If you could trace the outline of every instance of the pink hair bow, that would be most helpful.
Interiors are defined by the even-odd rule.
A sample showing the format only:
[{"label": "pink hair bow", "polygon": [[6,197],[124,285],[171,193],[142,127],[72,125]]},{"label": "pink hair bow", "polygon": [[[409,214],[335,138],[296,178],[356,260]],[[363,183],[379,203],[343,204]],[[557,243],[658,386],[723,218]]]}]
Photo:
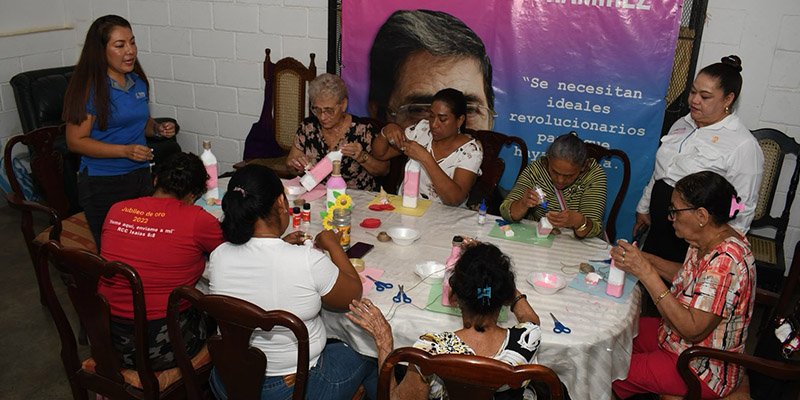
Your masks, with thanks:
[{"label": "pink hair bow", "polygon": [[744,211],[745,207],[744,203],[742,202],[738,202],[740,201],[736,196],[732,196],[731,204],[730,208],[729,217],[731,218],[735,217],[737,211],[742,212]]}]

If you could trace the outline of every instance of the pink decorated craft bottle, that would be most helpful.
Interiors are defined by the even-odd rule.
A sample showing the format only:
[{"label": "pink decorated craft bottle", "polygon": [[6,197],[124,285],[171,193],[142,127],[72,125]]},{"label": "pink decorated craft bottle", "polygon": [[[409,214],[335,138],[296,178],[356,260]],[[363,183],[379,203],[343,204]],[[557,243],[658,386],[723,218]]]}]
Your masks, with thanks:
[{"label": "pink decorated craft bottle", "polygon": [[452,247],[450,256],[447,259],[445,263],[445,272],[442,284],[442,304],[445,306],[451,306],[450,299],[451,289],[449,281],[453,273],[455,265],[458,261],[461,255],[463,241],[463,237],[459,236],[454,236],[452,240]]},{"label": "pink decorated craft bottle", "polygon": [[329,153],[318,162],[309,170],[306,173],[300,180],[301,185],[308,191],[310,191],[326,178],[330,174],[332,173],[333,167],[333,161],[337,160],[341,162],[342,152],[337,150]]},{"label": "pink decorated craft bottle", "polygon": [[613,258],[611,260],[611,264],[607,281],[606,294],[610,296],[617,297],[621,297],[624,291],[625,276],[625,272],[617,268],[616,267]]},{"label": "pink decorated craft bottle", "polygon": [[206,183],[207,190],[203,197],[206,200],[210,198],[219,199],[218,178],[218,166],[217,159],[211,151],[211,141],[203,141],[202,146],[204,150],[200,157],[200,158],[204,165],[209,178]]},{"label": "pink decorated craft bottle", "polygon": [[336,193],[342,194],[346,194],[347,185],[341,175],[341,162],[337,160],[332,162],[332,172],[330,177],[327,182],[326,187],[327,196],[326,199],[327,203],[333,203],[336,197]]},{"label": "pink decorated craft bottle", "polygon": [[420,165],[416,160],[409,160],[406,165],[402,191],[403,197],[402,206],[408,208],[417,208],[417,201],[419,193]]}]

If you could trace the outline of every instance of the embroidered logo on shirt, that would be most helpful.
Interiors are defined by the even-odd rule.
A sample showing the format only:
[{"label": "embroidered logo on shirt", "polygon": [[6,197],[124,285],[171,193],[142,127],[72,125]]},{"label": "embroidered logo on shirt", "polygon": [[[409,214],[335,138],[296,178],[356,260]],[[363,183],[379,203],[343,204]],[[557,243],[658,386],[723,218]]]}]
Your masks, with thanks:
[{"label": "embroidered logo on shirt", "polygon": [[145,92],[136,92],[135,95],[136,99],[141,99],[145,98],[146,95]]},{"label": "embroidered logo on shirt", "polygon": [[715,135],[713,137],[712,135],[711,142],[713,143],[717,143],[719,139],[719,136]]}]

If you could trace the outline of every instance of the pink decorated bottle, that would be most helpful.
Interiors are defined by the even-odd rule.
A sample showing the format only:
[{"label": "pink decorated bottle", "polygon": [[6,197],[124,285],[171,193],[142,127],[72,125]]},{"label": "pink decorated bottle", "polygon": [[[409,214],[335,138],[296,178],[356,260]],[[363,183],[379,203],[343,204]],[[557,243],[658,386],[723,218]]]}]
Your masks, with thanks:
[{"label": "pink decorated bottle", "polygon": [[402,203],[403,207],[410,208],[417,208],[417,201],[419,193],[420,165],[416,160],[409,160],[406,164],[405,169],[405,173],[402,190],[403,198]]},{"label": "pink decorated bottle", "polygon": [[459,236],[454,236],[452,240],[452,247],[450,256],[447,259],[445,263],[445,272],[442,284],[442,305],[447,306],[451,306],[450,300],[451,290],[449,280],[453,273],[455,266],[459,259],[462,251],[463,237]]},{"label": "pink decorated bottle", "polygon": [[212,199],[219,199],[218,178],[218,166],[217,159],[211,151],[211,142],[206,140],[201,143],[204,150],[200,157],[200,158],[204,165],[207,173],[209,177],[206,183],[207,190],[203,197],[205,200]]},{"label": "pink decorated bottle", "polygon": [[326,199],[327,203],[332,203],[335,201],[336,193],[342,194],[346,194],[347,185],[341,175],[341,162],[337,160],[332,162],[332,172],[330,177],[327,182],[326,187],[327,196]]},{"label": "pink decorated bottle", "polygon": [[610,296],[617,297],[621,297],[624,291],[625,277],[625,272],[615,267],[615,263],[612,256],[611,263],[607,281],[606,294]]},{"label": "pink decorated bottle", "polygon": [[325,179],[328,175],[332,173],[333,167],[333,161],[341,161],[342,155],[341,151],[337,150],[329,153],[318,162],[309,170],[306,173],[300,180],[301,185],[308,191],[310,191]]}]

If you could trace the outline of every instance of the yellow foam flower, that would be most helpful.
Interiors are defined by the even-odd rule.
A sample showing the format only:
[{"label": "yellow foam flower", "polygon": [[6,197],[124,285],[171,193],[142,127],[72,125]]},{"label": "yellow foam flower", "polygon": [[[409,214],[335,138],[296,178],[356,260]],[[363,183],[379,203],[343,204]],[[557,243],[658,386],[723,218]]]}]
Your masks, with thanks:
[{"label": "yellow foam flower", "polygon": [[323,218],[322,221],[322,225],[325,230],[333,230],[334,228],[332,224],[332,213],[328,213],[328,215]]},{"label": "yellow foam flower", "polygon": [[335,198],[335,205],[337,206],[341,206],[342,208],[346,208],[348,209],[352,207],[352,199],[349,195],[345,194],[342,194]]},{"label": "yellow foam flower", "polygon": [[331,206],[329,207],[328,212],[331,216],[333,216],[335,212],[335,211],[340,209],[345,210],[349,208],[347,207],[346,207],[336,202]]}]

